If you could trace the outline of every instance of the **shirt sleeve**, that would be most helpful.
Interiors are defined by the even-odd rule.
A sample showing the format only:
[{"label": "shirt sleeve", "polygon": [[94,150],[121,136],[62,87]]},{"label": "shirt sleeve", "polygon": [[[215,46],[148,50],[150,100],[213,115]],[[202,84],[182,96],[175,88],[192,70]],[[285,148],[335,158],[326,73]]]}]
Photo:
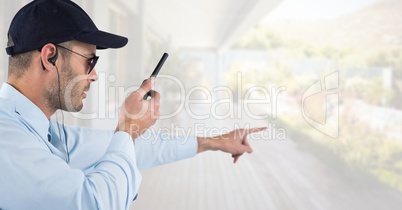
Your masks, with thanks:
[{"label": "shirt sleeve", "polygon": [[[6,124],[8,132],[4,132],[0,144],[2,151],[0,162],[0,184],[0,207],[6,209],[40,209],[44,210],[61,209],[74,209],[78,210],[89,209],[129,209],[140,185],[141,177],[136,163],[135,150],[131,137],[126,132],[118,132],[112,135],[103,153],[91,166],[83,170],[67,164],[64,160],[50,152],[46,145],[37,138],[34,133],[30,133],[18,125]],[[77,155],[79,143],[72,141],[71,158],[74,162],[79,162],[76,158],[83,158],[82,161],[87,162],[84,155]],[[85,154],[90,154],[92,150],[87,150]],[[90,138],[94,136],[86,136]]]},{"label": "shirt sleeve", "polygon": [[136,149],[137,157],[137,164],[139,169],[142,170],[165,164],[181,160],[195,156],[197,153],[198,146],[197,137],[190,137],[176,136],[168,134],[163,134],[153,135],[153,131],[148,131],[135,140]]},{"label": "shirt sleeve", "polygon": [[[138,170],[142,170],[173,162],[196,156],[198,147],[197,137],[191,136],[176,136],[165,133],[160,133],[156,134],[150,130],[149,130],[135,140],[135,151]],[[65,128],[69,141],[68,143],[70,150],[71,165],[78,168],[90,169],[94,163],[103,155],[110,142],[110,140],[113,135],[114,131],[110,130],[101,130],[79,127],[71,127],[67,126]]]}]

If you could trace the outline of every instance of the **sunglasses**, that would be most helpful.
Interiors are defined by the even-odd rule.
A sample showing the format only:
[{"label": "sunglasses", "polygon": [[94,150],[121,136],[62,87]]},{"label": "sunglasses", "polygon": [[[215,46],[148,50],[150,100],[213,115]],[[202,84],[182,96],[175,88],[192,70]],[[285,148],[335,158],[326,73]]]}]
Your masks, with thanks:
[{"label": "sunglasses", "polygon": [[99,58],[99,56],[94,56],[90,58],[85,56],[70,49],[64,47],[60,45],[54,45],[56,46],[63,49],[71,52],[87,59],[88,65],[88,70],[87,74],[89,75],[91,73],[95,66]]}]

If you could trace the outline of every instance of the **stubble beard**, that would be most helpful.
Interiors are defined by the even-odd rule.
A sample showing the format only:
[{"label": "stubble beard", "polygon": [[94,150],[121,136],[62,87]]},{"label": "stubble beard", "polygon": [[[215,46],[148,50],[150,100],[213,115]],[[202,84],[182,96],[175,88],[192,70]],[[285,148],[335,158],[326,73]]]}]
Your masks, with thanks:
[{"label": "stubble beard", "polygon": [[[43,94],[46,100],[47,106],[55,111],[59,109],[70,112],[78,112],[83,108],[82,95],[84,88],[81,87],[78,82],[72,85],[68,83],[76,80],[73,79],[80,75],[75,73],[72,68],[70,64],[66,62],[62,66],[60,70],[58,78],[55,79],[48,90]],[[72,87],[72,89],[68,91],[69,95],[67,97],[66,92],[67,87]],[[60,82],[58,81],[60,78]]]}]

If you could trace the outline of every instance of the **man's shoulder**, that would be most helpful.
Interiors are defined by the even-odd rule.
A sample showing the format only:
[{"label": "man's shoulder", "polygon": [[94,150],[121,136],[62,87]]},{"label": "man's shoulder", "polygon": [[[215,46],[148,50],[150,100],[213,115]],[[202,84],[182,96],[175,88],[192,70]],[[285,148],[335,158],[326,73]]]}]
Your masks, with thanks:
[{"label": "man's shoulder", "polygon": [[13,131],[18,132],[24,130],[24,126],[15,110],[15,103],[13,100],[0,98],[0,135],[5,135],[5,133],[13,133]]},{"label": "man's shoulder", "polygon": [[11,117],[12,117],[15,112],[15,102],[13,100],[9,99],[0,98],[0,120],[4,118]]}]

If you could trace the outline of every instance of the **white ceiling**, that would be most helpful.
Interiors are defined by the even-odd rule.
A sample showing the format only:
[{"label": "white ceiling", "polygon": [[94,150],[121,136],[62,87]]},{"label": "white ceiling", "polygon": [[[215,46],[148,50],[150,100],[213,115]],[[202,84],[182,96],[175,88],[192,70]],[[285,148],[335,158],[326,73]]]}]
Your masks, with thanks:
[{"label": "white ceiling", "polygon": [[162,34],[166,37],[170,37],[175,46],[182,48],[203,48],[221,50],[230,46],[234,40],[246,32],[263,18],[283,0],[145,0],[146,21],[152,30]]}]

